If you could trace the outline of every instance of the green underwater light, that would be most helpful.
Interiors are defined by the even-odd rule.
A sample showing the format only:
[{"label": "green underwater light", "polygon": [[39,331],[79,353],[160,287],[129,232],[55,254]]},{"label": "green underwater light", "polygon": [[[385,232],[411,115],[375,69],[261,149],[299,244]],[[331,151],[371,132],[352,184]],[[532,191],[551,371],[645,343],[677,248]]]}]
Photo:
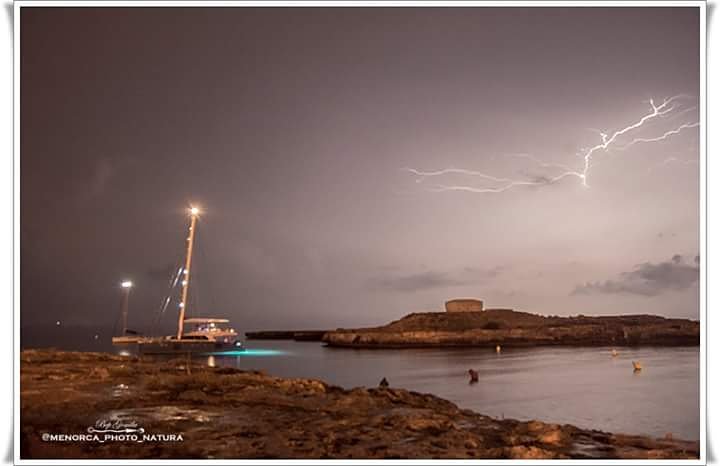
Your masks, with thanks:
[{"label": "green underwater light", "polygon": [[215,356],[244,356],[248,357],[261,356],[279,356],[289,354],[283,351],[272,349],[246,348],[242,350],[234,350],[215,352],[207,353]]}]

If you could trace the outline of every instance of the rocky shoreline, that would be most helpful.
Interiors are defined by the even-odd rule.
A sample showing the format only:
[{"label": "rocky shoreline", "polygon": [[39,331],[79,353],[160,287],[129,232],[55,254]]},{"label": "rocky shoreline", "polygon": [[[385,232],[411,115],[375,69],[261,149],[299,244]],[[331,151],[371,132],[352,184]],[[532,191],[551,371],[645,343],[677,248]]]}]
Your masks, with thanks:
[{"label": "rocky shoreline", "polygon": [[463,312],[455,313],[437,312],[413,313],[382,327],[351,329],[339,329],[325,333],[322,339],[328,346],[360,348],[407,348],[430,347],[493,347],[497,345],[508,347],[545,346],[550,345],[591,346],[698,346],[700,341],[700,322],[683,319],[671,319],[649,315],[601,316],[595,317],[586,316],[564,317],[539,315],[505,309],[489,309],[481,312]]},{"label": "rocky shoreline", "polygon": [[[557,458],[698,459],[700,442],[609,433],[535,421],[526,422],[494,418],[461,408],[436,396],[389,387],[344,389],[315,380],[271,377],[260,372],[211,367],[200,361],[124,357],[101,353],[64,352],[53,350],[26,350],[21,353],[21,455],[22,459],[143,458],[226,458],[425,458],[526,459]],[[100,442],[105,429],[143,429],[144,442],[114,438]],[[77,435],[88,436],[91,428],[96,436],[82,439]]]}]

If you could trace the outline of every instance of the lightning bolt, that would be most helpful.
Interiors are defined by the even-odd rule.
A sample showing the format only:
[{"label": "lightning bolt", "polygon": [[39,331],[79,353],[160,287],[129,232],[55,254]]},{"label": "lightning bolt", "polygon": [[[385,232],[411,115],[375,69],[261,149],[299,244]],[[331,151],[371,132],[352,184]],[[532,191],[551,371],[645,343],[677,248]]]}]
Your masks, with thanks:
[{"label": "lightning bolt", "polygon": [[668,165],[672,163],[676,163],[687,166],[694,165],[698,166],[698,160],[691,159],[687,160],[683,159],[680,159],[676,157],[668,157],[655,167],[651,167],[648,169],[648,173],[656,169],[661,168]]},{"label": "lightning bolt", "polygon": [[[569,176],[574,176],[582,179],[583,174],[569,169],[564,173],[548,179],[539,181],[515,180],[497,177],[481,172],[473,170],[450,168],[434,171],[422,171],[411,168],[404,168],[404,170],[421,177],[415,181],[419,183],[428,177],[440,176],[448,174],[460,174],[478,177],[491,181],[499,183],[505,183],[504,186],[493,188],[476,188],[464,186],[456,186],[438,185],[430,190],[436,192],[451,191],[465,191],[477,193],[501,193],[518,186],[537,186],[553,184]],[[568,168],[562,165],[543,162],[533,156],[526,154],[511,154],[506,157],[516,157],[529,158],[536,162],[543,167],[559,167]]]},{"label": "lightning bolt", "polygon": [[434,171],[422,171],[407,167],[402,169],[421,177],[415,181],[419,183],[428,177],[438,176],[448,174],[462,174],[480,177],[491,181],[500,182],[510,182],[513,180],[506,178],[500,178],[488,175],[477,171],[464,169],[450,168]]},{"label": "lightning bolt", "polygon": [[685,123],[674,129],[670,130],[666,132],[662,135],[657,137],[651,138],[636,138],[626,144],[619,147],[618,150],[624,150],[636,144],[641,143],[655,142],[660,141],[666,139],[670,136],[680,133],[683,129],[693,128],[699,126],[699,121],[694,123]]},{"label": "lightning bolt", "polygon": [[605,150],[619,137],[628,132],[640,127],[648,121],[656,117],[664,115],[672,111],[676,107],[669,105],[674,101],[684,96],[683,94],[664,99],[663,103],[659,105],[655,105],[654,100],[650,98],[649,103],[652,108],[652,112],[648,113],[632,124],[614,132],[610,137],[601,133],[603,142],[594,146],[587,150],[583,156],[584,164],[582,182],[585,187],[588,187],[587,180],[593,155],[596,151]]},{"label": "lightning bolt", "polygon": [[684,114],[698,109],[698,107],[696,106],[692,106],[679,111],[668,117],[668,119],[673,119],[678,117]]},{"label": "lightning bolt", "polygon": [[509,190],[515,187],[522,186],[538,186],[554,184],[563,179],[570,176],[575,176],[581,178],[583,174],[576,172],[568,172],[558,175],[558,176],[541,181],[512,181],[504,186],[499,188],[477,188],[466,186],[456,186],[438,185],[430,190],[436,192],[453,191],[464,191],[476,193],[501,193]]},{"label": "lightning bolt", "polygon": [[412,168],[402,169],[414,174],[419,177],[415,182],[420,183],[431,177],[436,177],[453,174],[459,174],[477,177],[501,185],[495,186],[478,187],[458,185],[437,185],[430,190],[434,192],[461,191],[476,193],[502,193],[517,187],[527,187],[549,185],[554,184],[566,178],[573,177],[579,179],[583,187],[589,187],[588,180],[594,156],[602,152],[606,152],[612,149],[624,150],[636,144],[661,141],[679,133],[685,129],[699,126],[699,122],[691,123],[685,123],[656,137],[650,138],[636,138],[621,146],[619,140],[625,135],[643,126],[648,122],[656,118],[665,116],[677,109],[680,110],[670,115],[671,119],[698,107],[680,109],[677,100],[689,97],[683,93],[663,100],[659,105],[652,99],[648,100],[651,110],[632,123],[611,133],[600,130],[588,128],[599,134],[601,142],[589,148],[583,148],[575,154],[582,159],[582,168],[578,170],[573,169],[566,165],[546,162],[530,154],[509,154],[504,156],[528,159],[543,168],[563,170],[553,177],[538,180],[526,179],[516,179],[495,176],[491,174],[474,170],[458,168],[448,168],[432,171],[424,171]]}]

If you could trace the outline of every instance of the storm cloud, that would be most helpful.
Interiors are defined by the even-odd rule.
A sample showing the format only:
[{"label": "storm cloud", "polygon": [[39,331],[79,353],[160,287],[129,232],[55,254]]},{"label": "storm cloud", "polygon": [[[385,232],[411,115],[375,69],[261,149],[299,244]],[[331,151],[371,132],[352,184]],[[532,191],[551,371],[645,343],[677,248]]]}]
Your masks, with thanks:
[{"label": "storm cloud", "polygon": [[411,274],[378,277],[368,280],[368,288],[375,290],[398,292],[413,292],[437,288],[454,287],[472,285],[482,283],[496,277],[502,273],[505,268],[501,266],[497,266],[489,269],[483,269],[472,267],[466,267],[457,273],[453,273],[434,271],[429,271]]},{"label": "storm cloud", "polygon": [[[20,83],[20,262],[21,325],[112,325],[122,302],[121,279],[134,281],[129,310],[133,329],[154,332],[157,306],[185,255],[189,204],[203,208],[192,266],[190,311],[227,318],[244,331],[280,328],[329,328],[376,325],[443,302],[448,296],[477,296],[492,304],[548,314],[648,313],[698,318],[698,296],[682,293],[639,300],[633,294],[572,297],[568,293],[581,282],[610,279],[610,287],[636,287],[632,276],[615,275],[645,261],[669,261],[674,252],[694,253],[699,250],[699,170],[646,170],[671,157],[700,159],[699,130],[687,128],[660,143],[636,144],[594,163],[588,187],[573,175],[548,183],[567,171],[583,170],[582,150],[603,142],[600,133],[618,130],[653,111],[648,102],[682,93],[683,122],[699,121],[700,74],[699,7],[561,8],[262,8],[237,8],[23,8],[21,14]],[[502,188],[507,183],[456,171],[461,166],[469,172],[528,182],[502,192],[437,191],[437,182]],[[634,137],[651,139],[682,123],[666,115],[616,141],[625,145]],[[429,172],[457,167],[440,178],[409,174],[403,166]],[[168,308],[160,327],[173,332],[178,309]],[[642,291],[653,293],[665,285],[653,279]],[[609,307],[604,296],[621,296]]]},{"label": "storm cloud", "polygon": [[435,288],[458,286],[466,284],[466,282],[454,279],[443,273],[429,271],[421,273],[402,276],[378,278],[369,280],[369,288],[379,290],[405,292],[411,292]]},{"label": "storm cloud", "polygon": [[687,263],[681,255],[676,254],[668,261],[657,263],[646,262],[638,265],[631,271],[621,273],[618,279],[614,280],[591,282],[578,286],[572,291],[571,295],[586,295],[598,293],[611,294],[631,294],[645,296],[656,296],[667,291],[675,291],[687,289],[697,283],[699,278],[699,259],[697,255],[691,264]]}]

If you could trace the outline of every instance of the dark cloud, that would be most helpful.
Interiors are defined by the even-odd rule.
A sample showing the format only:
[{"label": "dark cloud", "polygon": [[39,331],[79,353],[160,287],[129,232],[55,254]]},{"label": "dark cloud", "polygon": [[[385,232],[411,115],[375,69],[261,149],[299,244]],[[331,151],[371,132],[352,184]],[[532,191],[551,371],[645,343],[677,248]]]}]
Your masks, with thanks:
[{"label": "dark cloud", "polygon": [[445,272],[430,271],[413,274],[381,277],[368,280],[368,285],[370,289],[399,292],[411,292],[436,288],[463,286],[477,284],[498,276],[505,268],[501,266],[497,266],[489,269],[483,269],[471,267],[464,267],[460,273],[452,274]]},{"label": "dark cloud", "polygon": [[505,289],[491,289],[487,291],[487,296],[491,297],[495,299],[506,299],[513,298],[524,295],[522,291],[515,289],[503,290]]},{"label": "dark cloud", "polygon": [[529,176],[531,182],[535,183],[544,184],[550,184],[552,183],[552,179],[548,176],[544,175],[533,175]]},{"label": "dark cloud", "polygon": [[490,269],[484,269],[473,267],[465,267],[463,270],[465,275],[469,275],[474,276],[479,278],[490,277],[488,278],[496,277],[508,269],[504,266],[497,266]]},{"label": "dark cloud", "polygon": [[370,287],[376,289],[389,291],[410,292],[443,287],[451,287],[464,285],[468,283],[449,277],[446,273],[430,272],[423,272],[423,273],[394,277],[388,277],[376,279],[371,279],[369,282]]},{"label": "dark cloud", "polygon": [[697,283],[699,276],[699,256],[695,257],[694,264],[688,264],[681,255],[676,254],[668,261],[654,264],[647,262],[636,266],[634,270],[621,273],[618,279],[594,282],[589,282],[583,285],[579,285],[572,291],[571,295],[583,295],[596,293],[615,294],[632,294],[644,296],[655,296],[667,291],[686,289]]},{"label": "dark cloud", "polygon": [[526,170],[518,170],[518,173],[526,178],[528,182],[535,183],[542,185],[548,185],[553,184],[553,180],[551,176],[545,173],[533,172]]}]

